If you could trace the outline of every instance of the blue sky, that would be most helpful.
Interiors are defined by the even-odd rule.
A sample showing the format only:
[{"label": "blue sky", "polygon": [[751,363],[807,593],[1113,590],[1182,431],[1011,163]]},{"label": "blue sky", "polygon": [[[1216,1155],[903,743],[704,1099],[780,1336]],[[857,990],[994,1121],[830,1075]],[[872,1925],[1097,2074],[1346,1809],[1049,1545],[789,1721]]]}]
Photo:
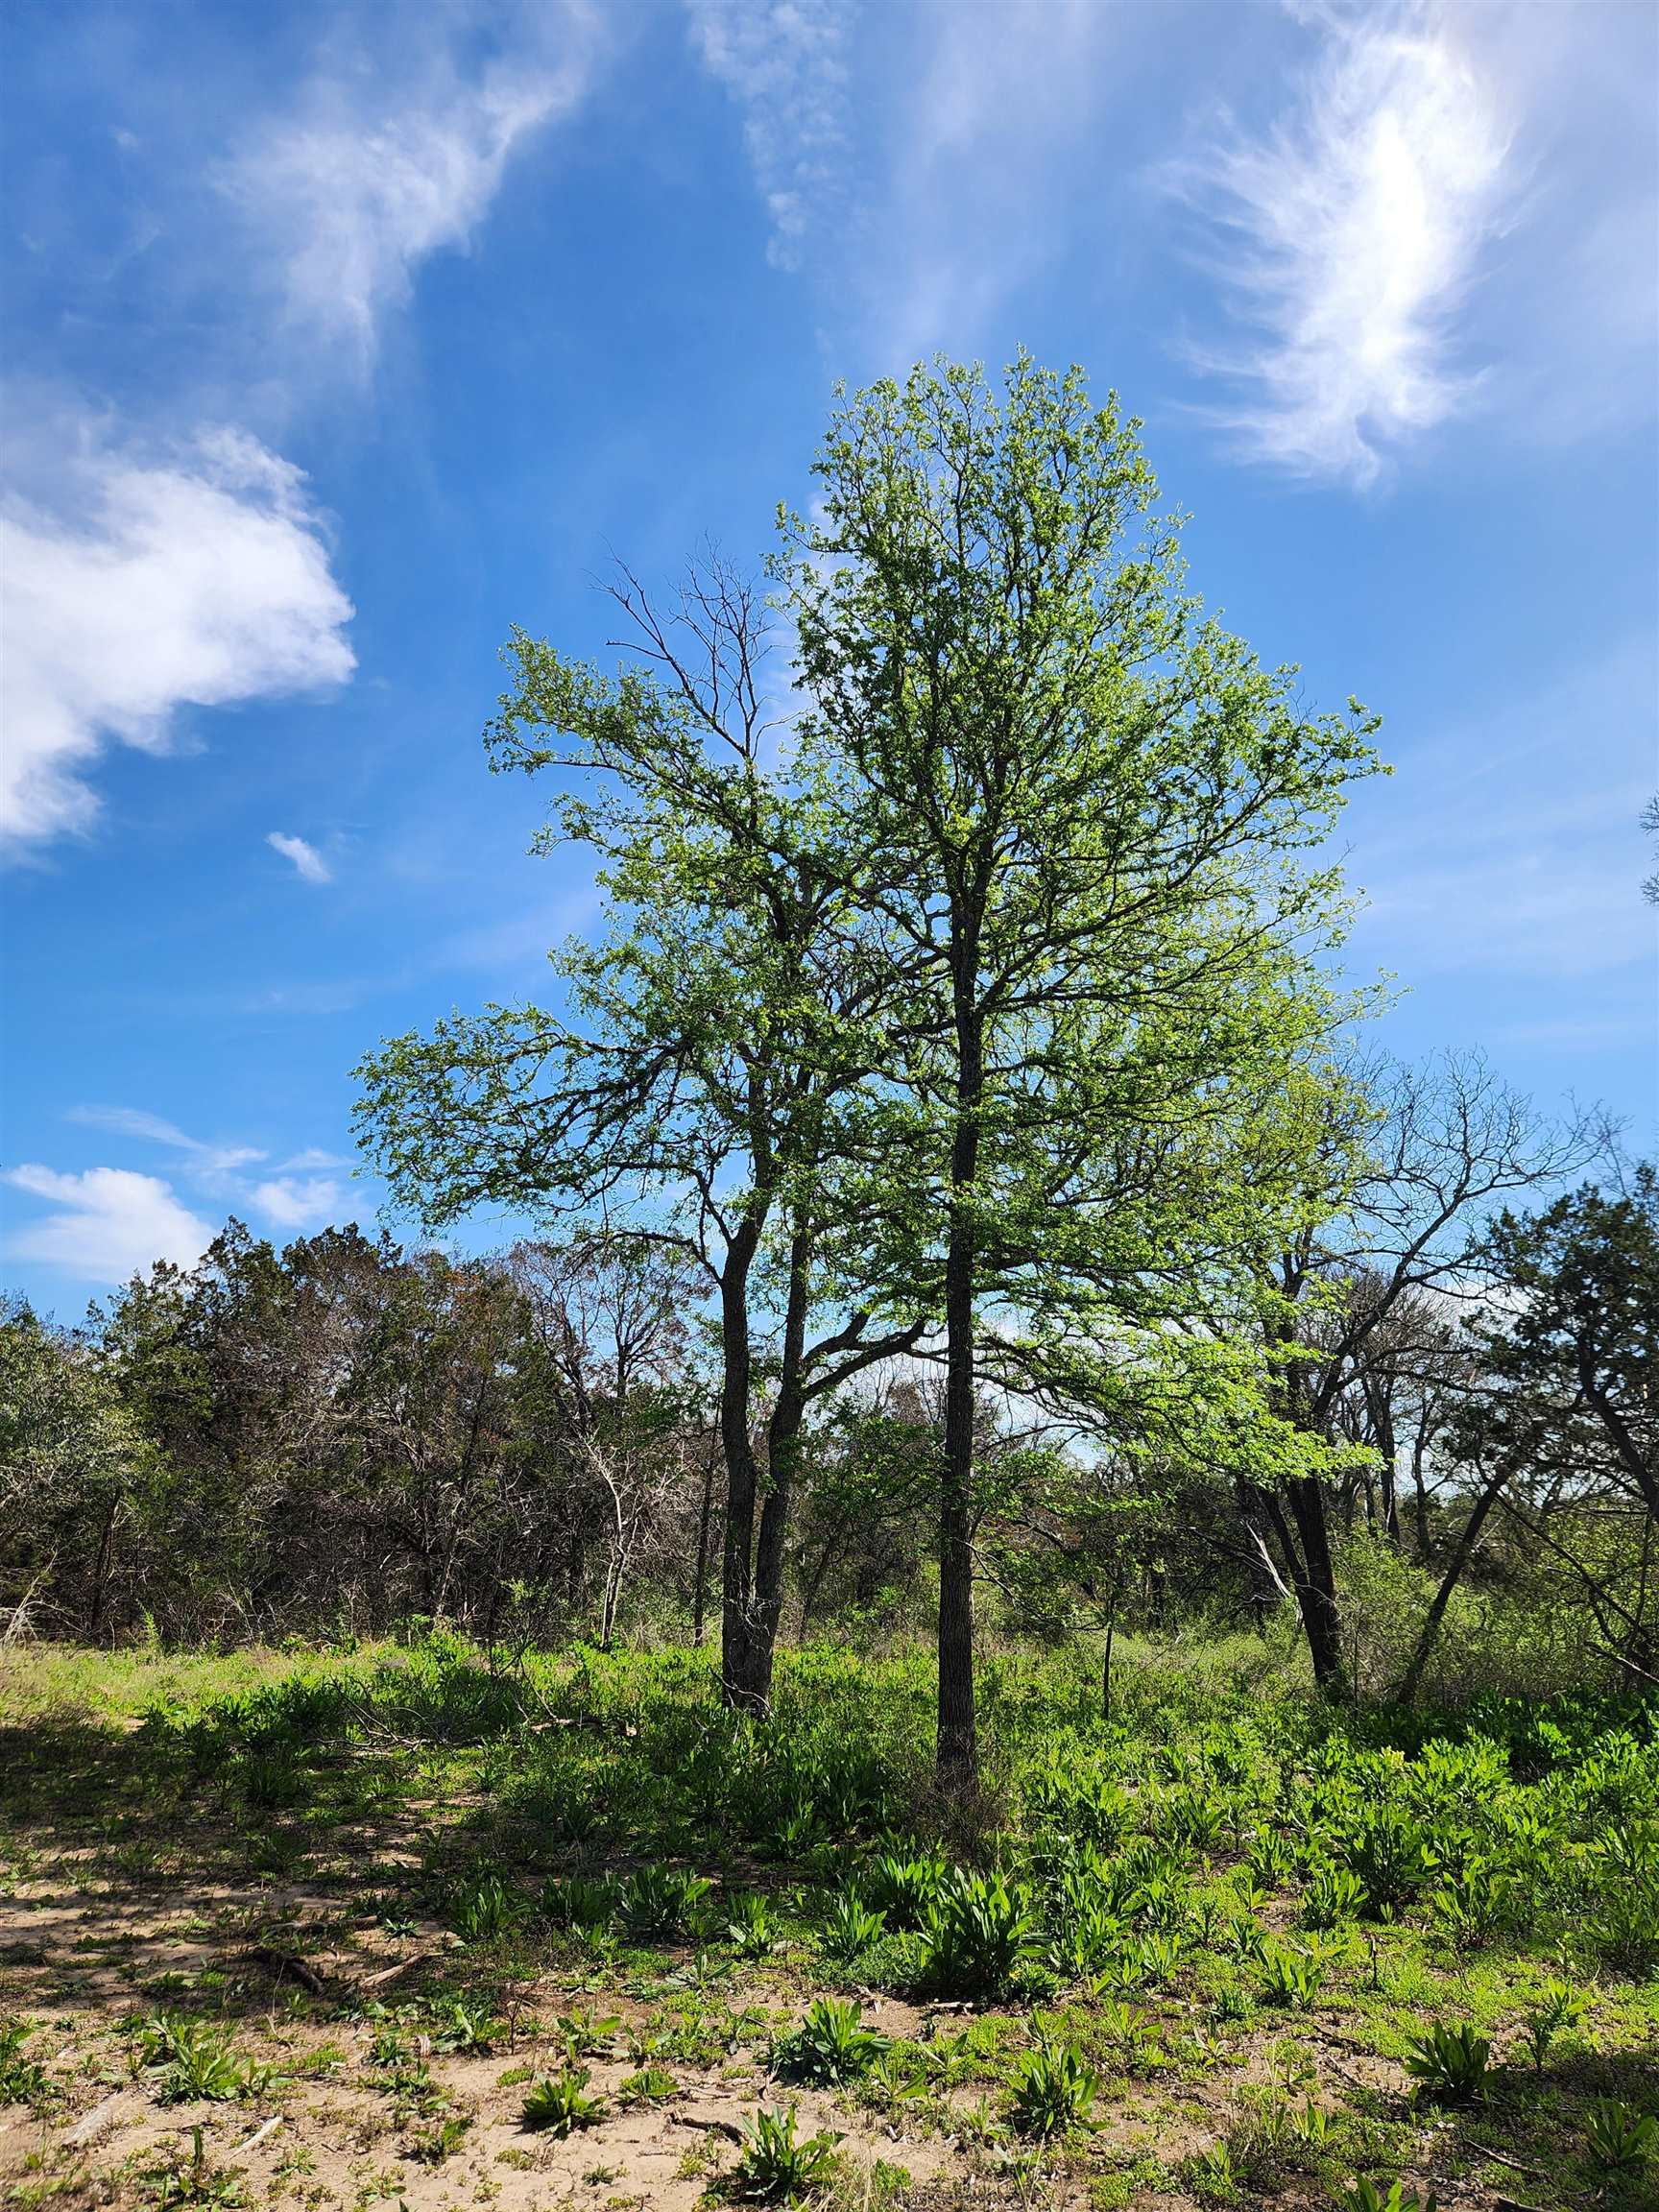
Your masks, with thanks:
[{"label": "blue sky", "polygon": [[1404,987],[1379,1036],[1400,1053],[1473,1044],[1541,1102],[1600,1097],[1653,1142],[1656,950],[1639,813],[1657,781],[1659,14],[1626,5],[1368,9],[1224,5],[578,4],[225,7],[12,0],[5,52],[5,1068],[0,1278],[64,1316],[153,1257],[191,1258],[229,1211],[276,1238],[377,1210],[349,1159],[350,1065],[383,1034],[539,987],[544,950],[593,912],[579,856],[528,859],[535,793],[486,773],[480,741],[512,622],[598,654],[610,630],[594,585],[614,553],[666,582],[704,537],[758,561],[780,497],[801,500],[830,392],[930,354],[1080,362],[1140,413],[1166,493],[1190,512],[1193,583],[1269,661],[1298,661],[1310,703],[1377,707],[1395,775],[1359,795],[1343,829],[1352,878],[1370,897],[1349,956]]}]

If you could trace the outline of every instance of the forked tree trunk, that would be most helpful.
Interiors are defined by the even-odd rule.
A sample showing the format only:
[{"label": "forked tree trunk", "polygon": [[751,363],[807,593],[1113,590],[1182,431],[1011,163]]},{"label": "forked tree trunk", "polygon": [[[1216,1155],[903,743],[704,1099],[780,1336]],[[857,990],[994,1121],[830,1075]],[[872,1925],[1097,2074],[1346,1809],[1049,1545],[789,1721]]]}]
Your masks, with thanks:
[{"label": "forked tree trunk", "polygon": [[807,1269],[810,1244],[804,1231],[793,1239],[778,1395],[767,1430],[767,1462],[753,1565],[747,1634],[735,1681],[736,1704],[758,1714],[769,1713],[777,1638],[782,1611],[787,1536],[805,1405],[803,1372],[809,1290]]},{"label": "forked tree trunk", "polygon": [[1315,1478],[1299,1478],[1286,1485],[1285,1498],[1291,1509],[1288,1521],[1279,1495],[1262,1491],[1262,1503],[1285,1558],[1301,1619],[1316,1684],[1327,1695],[1336,1698],[1347,1695],[1348,1685],[1341,1650],[1340,1621],[1322,1490]]},{"label": "forked tree trunk", "polygon": [[1259,1636],[1265,1637],[1268,1620],[1288,1594],[1273,1570],[1266,1543],[1271,1525],[1259,1487],[1241,1474],[1236,1478],[1236,1499],[1245,1538],[1246,1568],[1253,1627]]}]

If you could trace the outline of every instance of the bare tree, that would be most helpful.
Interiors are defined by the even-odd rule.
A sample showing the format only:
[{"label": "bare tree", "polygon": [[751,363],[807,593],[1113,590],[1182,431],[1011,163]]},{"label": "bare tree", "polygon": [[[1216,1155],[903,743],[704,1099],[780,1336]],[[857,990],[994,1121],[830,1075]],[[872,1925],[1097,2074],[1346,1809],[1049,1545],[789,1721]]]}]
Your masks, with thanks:
[{"label": "bare tree", "polygon": [[[1355,1408],[1363,1416],[1358,1434],[1376,1460],[1387,1455],[1385,1520],[1398,1531],[1392,1388],[1406,1379],[1445,1382],[1449,1333],[1492,1293],[1495,1226],[1505,1198],[1556,1184],[1605,1144],[1605,1129],[1591,1117],[1547,1126],[1479,1055],[1445,1054],[1419,1068],[1378,1062],[1360,1070],[1355,1097],[1375,1120],[1334,1132],[1332,1158],[1356,1143],[1360,1163],[1339,1210],[1277,1256],[1266,1280],[1269,1345],[1279,1365],[1274,1389],[1280,1409],[1295,1426],[1333,1444],[1356,1442]],[[1246,1484],[1245,1501],[1269,1526],[1298,1602],[1316,1679],[1329,1690],[1344,1686],[1339,1612],[1325,1484],[1307,1475],[1277,1490]]]}]

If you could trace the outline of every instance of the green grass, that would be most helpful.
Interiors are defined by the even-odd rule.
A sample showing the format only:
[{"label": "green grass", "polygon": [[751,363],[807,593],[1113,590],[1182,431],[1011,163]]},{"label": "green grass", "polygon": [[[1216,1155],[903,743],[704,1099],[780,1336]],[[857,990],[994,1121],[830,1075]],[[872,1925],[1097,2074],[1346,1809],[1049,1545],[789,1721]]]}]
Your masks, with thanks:
[{"label": "green grass", "polygon": [[[1403,2175],[1449,2187],[1502,2177],[1483,2146],[1526,2166],[1535,2199],[1574,2211],[1636,2204],[1647,2182],[1640,2128],[1621,2169],[1617,2114],[1659,2102],[1659,1760],[1651,1703],[1490,1698],[1447,1714],[1320,1706],[1268,1648],[1242,1638],[1192,1649],[1132,1644],[1118,1668],[1114,1723],[1102,1726],[1092,1665],[1070,1653],[997,1652],[980,1685],[987,1788],[970,1821],[937,1800],[928,1765],[933,1679],[925,1652],[861,1659],[824,1647],[783,1655],[769,1725],[720,1711],[710,1655],[686,1651],[531,1654],[512,1666],[447,1636],[333,1653],[177,1657],[41,1650],[8,1655],[9,1723],[0,1733],[0,1881],[20,1902],[58,1887],[88,1898],[221,1882],[251,1900],[232,1961],[133,2000],[132,2019],[165,2015],[173,2044],[138,2049],[157,2091],[226,2099],[301,2070],[228,2039],[253,2018],[363,2025],[343,1997],[270,1983],[245,1957],[282,1949],[258,1917],[273,1871],[340,1902],[312,1936],[349,1949],[365,1922],[431,1950],[370,2031],[375,2056],[350,2070],[383,2099],[421,2160],[445,2165],[469,2133],[442,2088],[448,2059],[494,2053],[504,2080],[566,2081],[601,2063],[622,2107],[718,2078],[765,2098],[769,2056],[855,2108],[960,2140],[1018,2195],[1039,2171],[1108,2205],[1178,2185],[1194,2204],[1250,2201],[1291,2187],[1334,2204],[1363,2176],[1382,2195]],[[1407,2066],[1439,2032],[1490,2045],[1478,2080]],[[1206,2140],[1175,2172],[1135,2166],[1175,2120]],[[12,2057],[30,2102],[52,2093],[34,2037]],[[918,2033],[888,2036],[874,1992],[924,2008]],[[1370,2055],[1384,2072],[1366,2083],[1328,2053]],[[84,1955],[120,1965],[120,1937]]]}]

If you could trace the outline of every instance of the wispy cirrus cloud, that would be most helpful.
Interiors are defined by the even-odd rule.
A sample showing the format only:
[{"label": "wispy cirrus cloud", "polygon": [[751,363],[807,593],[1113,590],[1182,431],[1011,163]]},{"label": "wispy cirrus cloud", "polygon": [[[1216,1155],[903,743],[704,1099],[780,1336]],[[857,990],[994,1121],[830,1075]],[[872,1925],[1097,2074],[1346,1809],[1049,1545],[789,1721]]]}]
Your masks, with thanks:
[{"label": "wispy cirrus cloud", "polygon": [[3,697],[7,738],[0,774],[0,844],[13,853],[89,827],[99,805],[89,778],[99,751],[111,740],[159,754],[174,740],[178,711],[305,691],[345,681],[355,664],[345,632],[354,610],[334,576],[324,524],[297,469],[245,433],[221,428],[203,431],[190,445],[156,452],[110,445],[84,422],[78,444],[46,497],[8,496],[0,510],[6,558]]},{"label": "wispy cirrus cloud", "polygon": [[1460,359],[1454,321],[1475,279],[1482,248],[1504,225],[1515,186],[1509,127],[1472,55],[1425,9],[1322,15],[1323,46],[1286,112],[1255,137],[1224,122],[1202,150],[1165,172],[1166,181],[1199,212],[1215,234],[1214,269],[1245,337],[1193,353],[1198,366],[1229,382],[1235,397],[1207,410],[1233,437],[1243,455],[1302,474],[1371,483],[1401,442],[1440,422],[1467,401],[1477,380]]},{"label": "wispy cirrus cloud", "polygon": [[855,11],[849,0],[687,0],[693,46],[705,70],[727,89],[742,111],[745,147],[772,226],[767,256],[778,268],[797,267],[809,230],[839,204],[848,136],[848,32]]},{"label": "wispy cirrus cloud", "polygon": [[537,130],[572,110],[586,89],[601,33],[600,15],[579,0],[542,0],[507,11],[507,32],[482,63],[463,53],[469,22],[463,11],[422,10],[420,38],[342,67],[338,56],[312,77],[293,104],[255,124],[218,172],[218,181],[276,266],[285,316],[305,339],[326,341],[364,378],[373,368],[384,314],[407,302],[416,268],[435,252],[466,246],[495,198],[511,155]]},{"label": "wispy cirrus cloud", "polygon": [[306,882],[319,885],[332,881],[332,871],[317,849],[303,837],[274,830],[268,833],[265,842],[274,851],[292,863],[299,877]]},{"label": "wispy cirrus cloud", "polygon": [[84,1105],[68,1109],[68,1120],[187,1155],[195,1171],[211,1176],[224,1175],[266,1159],[267,1153],[260,1147],[204,1142],[192,1137],[163,1118],[142,1110],[113,1106]]}]

